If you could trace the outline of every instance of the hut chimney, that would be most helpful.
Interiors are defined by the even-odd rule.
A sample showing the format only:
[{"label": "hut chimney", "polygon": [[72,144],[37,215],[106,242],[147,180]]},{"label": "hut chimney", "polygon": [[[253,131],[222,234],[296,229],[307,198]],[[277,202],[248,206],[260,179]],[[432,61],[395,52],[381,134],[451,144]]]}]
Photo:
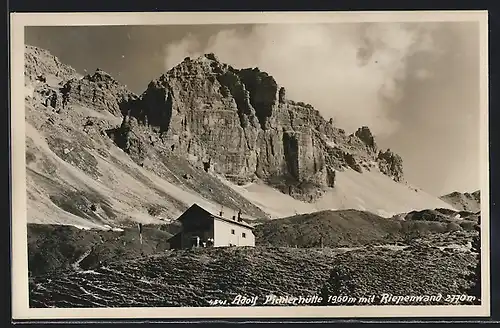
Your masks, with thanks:
[{"label": "hut chimney", "polygon": [[222,217],[223,215],[223,207],[221,207],[221,209],[219,213],[219,216]]},{"label": "hut chimney", "polygon": [[241,213],[242,215],[241,210],[241,208],[238,212],[238,221],[239,221],[243,220],[241,218]]}]

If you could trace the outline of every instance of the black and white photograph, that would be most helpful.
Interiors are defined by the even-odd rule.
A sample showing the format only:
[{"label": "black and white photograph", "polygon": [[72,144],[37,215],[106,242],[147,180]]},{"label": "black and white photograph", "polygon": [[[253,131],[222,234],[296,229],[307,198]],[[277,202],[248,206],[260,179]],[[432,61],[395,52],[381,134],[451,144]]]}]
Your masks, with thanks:
[{"label": "black and white photograph", "polygon": [[13,14],[12,51],[13,247],[13,312],[22,318],[210,317],[279,317],[472,316],[489,315],[488,201],[487,12],[368,13],[201,13]]}]

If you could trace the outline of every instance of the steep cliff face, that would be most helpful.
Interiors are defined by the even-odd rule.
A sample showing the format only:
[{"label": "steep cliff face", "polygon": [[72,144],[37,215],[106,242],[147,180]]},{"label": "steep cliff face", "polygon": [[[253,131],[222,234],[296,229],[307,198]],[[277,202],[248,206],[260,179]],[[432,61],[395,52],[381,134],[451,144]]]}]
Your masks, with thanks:
[{"label": "steep cliff face", "polygon": [[186,156],[200,165],[209,165],[212,170],[241,185],[259,178],[282,191],[302,200],[312,201],[318,198],[325,189],[335,187],[335,171],[350,168],[360,172],[378,167],[397,181],[402,181],[401,162],[391,157],[377,157],[377,147],[368,127],[361,128],[355,134],[347,136],[343,131],[324,119],[311,105],[286,99],[286,90],[278,85],[274,78],[256,68],[238,70],[221,62],[211,53],[195,59],[188,58],[165,74],[150,83],[138,100],[134,98],[127,103],[124,122],[134,118],[140,125],[147,126],[160,137],[161,142],[158,146]]}]

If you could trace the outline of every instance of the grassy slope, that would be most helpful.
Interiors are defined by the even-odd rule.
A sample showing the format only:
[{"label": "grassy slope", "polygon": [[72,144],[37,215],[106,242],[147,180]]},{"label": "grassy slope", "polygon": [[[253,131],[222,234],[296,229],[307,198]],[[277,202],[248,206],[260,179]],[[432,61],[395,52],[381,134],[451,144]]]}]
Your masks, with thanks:
[{"label": "grassy slope", "polygon": [[282,219],[278,219],[262,223],[255,227],[256,243],[263,245],[309,247],[319,247],[321,238],[324,246],[335,247],[349,247],[400,242],[408,242],[412,236],[421,237],[430,234],[463,233],[467,235],[472,233],[477,222],[461,219],[456,219],[442,215],[438,212],[433,211],[425,212],[413,212],[408,214],[406,220],[394,218],[384,218],[366,211],[350,210],[324,211],[308,214],[298,215]]},{"label": "grassy slope", "polygon": [[258,243],[284,246],[313,247],[319,247],[321,237],[325,246],[344,246],[348,247],[362,245],[369,243],[381,242],[391,233],[396,234],[400,229],[401,225],[397,221],[383,218],[367,212],[352,210],[345,211],[323,211],[311,214],[299,215],[283,219],[278,219],[258,225],[255,230]]},{"label": "grassy slope", "polygon": [[89,230],[79,229],[71,226],[36,224],[28,224],[28,257],[29,269],[32,275],[39,275],[71,268],[72,264],[88,250],[92,251],[80,264],[81,269],[91,269],[105,263],[140,257],[163,252],[169,247],[167,241],[173,234],[155,227],[143,226],[143,244],[140,244],[139,236],[137,227],[126,227],[123,231],[99,230]]}]

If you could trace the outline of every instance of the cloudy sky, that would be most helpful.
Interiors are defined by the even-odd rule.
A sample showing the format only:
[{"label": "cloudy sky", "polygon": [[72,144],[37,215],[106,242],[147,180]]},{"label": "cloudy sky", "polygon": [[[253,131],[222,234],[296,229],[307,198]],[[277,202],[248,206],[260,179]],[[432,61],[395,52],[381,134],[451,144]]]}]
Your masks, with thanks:
[{"label": "cloudy sky", "polygon": [[288,98],[313,104],[327,119],[332,117],[339,126],[350,132],[363,125],[369,126],[381,147],[393,150],[403,156],[406,180],[438,196],[453,191],[473,191],[479,188],[479,26],[473,22],[447,22],[443,23],[360,23],[283,25],[279,24],[263,25],[135,26],[100,27],[28,27],[25,31],[26,44],[45,48],[83,74],[102,68],[137,93],[141,93],[150,81],[181,61],[184,57],[213,52],[222,60],[237,68],[258,67],[274,76],[278,83],[286,88]]}]

